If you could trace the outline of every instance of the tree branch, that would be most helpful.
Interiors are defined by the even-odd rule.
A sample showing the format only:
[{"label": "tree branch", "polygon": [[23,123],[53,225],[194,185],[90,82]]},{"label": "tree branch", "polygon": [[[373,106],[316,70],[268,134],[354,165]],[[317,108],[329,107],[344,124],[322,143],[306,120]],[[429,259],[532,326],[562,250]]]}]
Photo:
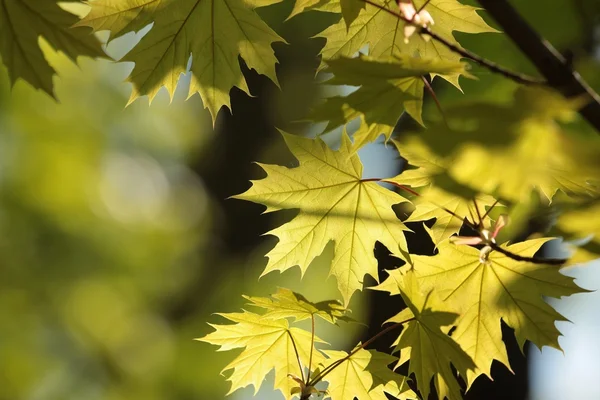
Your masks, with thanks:
[{"label": "tree branch", "polygon": [[547,41],[538,34],[519,14],[506,0],[478,0],[480,4],[499,25],[546,79],[548,85],[562,93],[565,97],[570,98],[584,95],[590,98],[590,102],[578,111],[600,134],[600,97],[581,77],[577,72],[573,70],[561,54]]},{"label": "tree branch", "polygon": [[509,70],[492,61],[486,59],[449,41],[430,30],[429,27],[417,24],[405,17],[400,13],[385,7],[370,0],[362,0],[362,1],[398,18],[406,23],[413,25],[417,27],[417,33],[431,37],[434,40],[442,44],[450,50],[464,57],[469,59],[486,68],[492,72],[500,74],[520,84],[535,85],[544,85],[547,83],[543,80]]}]

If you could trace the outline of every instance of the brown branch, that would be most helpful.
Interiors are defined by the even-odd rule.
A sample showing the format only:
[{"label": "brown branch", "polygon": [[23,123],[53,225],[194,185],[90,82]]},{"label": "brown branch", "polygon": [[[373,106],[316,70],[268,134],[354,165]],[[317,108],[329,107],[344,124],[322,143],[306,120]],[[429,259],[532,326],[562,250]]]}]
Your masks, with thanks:
[{"label": "brown branch", "polygon": [[492,72],[500,74],[509,79],[521,84],[534,85],[545,85],[546,81],[509,70],[492,61],[486,59],[449,41],[430,30],[429,27],[417,24],[405,17],[400,13],[385,7],[370,0],[361,0],[364,2],[400,19],[406,23],[413,25],[417,27],[417,33],[431,37],[434,40],[442,44],[450,50],[464,57],[469,59],[486,68]]},{"label": "brown branch", "polygon": [[581,77],[577,72],[572,69],[565,59],[552,45],[538,34],[506,0],[478,0],[480,4],[496,21],[505,32],[546,79],[548,85],[560,92],[567,98],[571,98],[585,95],[591,100],[587,105],[580,109],[579,113],[600,133],[600,97]]}]

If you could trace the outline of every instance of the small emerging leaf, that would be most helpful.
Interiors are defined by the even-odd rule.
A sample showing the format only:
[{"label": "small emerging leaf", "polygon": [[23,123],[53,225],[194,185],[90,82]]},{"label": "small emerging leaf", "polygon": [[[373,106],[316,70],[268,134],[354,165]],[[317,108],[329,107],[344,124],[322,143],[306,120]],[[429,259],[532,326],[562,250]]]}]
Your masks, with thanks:
[{"label": "small emerging leaf", "polygon": [[285,288],[279,288],[277,293],[268,298],[242,296],[250,301],[252,305],[260,307],[267,310],[266,316],[276,319],[283,318],[292,318],[296,321],[309,319],[313,316],[317,316],[330,323],[336,324],[338,320],[349,322],[354,320],[345,315],[348,311],[340,303],[335,300],[313,303],[309,301],[301,295]]}]

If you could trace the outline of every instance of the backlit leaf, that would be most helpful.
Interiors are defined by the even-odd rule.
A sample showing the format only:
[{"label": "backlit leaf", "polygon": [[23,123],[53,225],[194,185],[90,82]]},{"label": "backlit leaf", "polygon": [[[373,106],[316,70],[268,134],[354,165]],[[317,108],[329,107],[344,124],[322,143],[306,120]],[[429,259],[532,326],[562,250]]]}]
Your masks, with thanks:
[{"label": "backlit leaf", "polygon": [[193,56],[191,67],[192,79],[189,91],[190,96],[198,92],[204,104],[210,111],[214,121],[222,106],[230,108],[229,92],[234,86],[250,93],[240,67],[238,57],[242,58],[249,67],[277,82],[275,71],[276,59],[271,44],[283,40],[255,13],[254,8],[275,3],[280,0],[255,1],[245,0],[97,0],[90,3],[92,7],[91,12],[78,24],[90,26],[96,30],[110,30],[114,39],[130,32],[135,32],[152,23],[152,28],[123,60],[135,62],[135,66],[129,79],[134,84],[130,102],[146,94],[152,100],[164,85],[172,98],[180,75],[186,72],[189,58]]},{"label": "backlit leaf", "polygon": [[333,78],[325,83],[331,85],[361,86],[358,90],[344,97],[337,96],[326,99],[325,103],[319,106],[311,116],[314,121],[328,121],[325,133],[345,124],[359,117],[362,125],[353,135],[354,147],[358,148],[369,142],[373,141],[382,133],[388,141],[399,118],[404,111],[408,112],[414,119],[423,124],[421,116],[424,85],[423,76],[434,72],[442,75],[458,73],[466,75],[464,63],[412,57],[405,55],[398,55],[394,57],[376,59],[372,57],[364,56],[356,58],[341,57],[327,61],[327,71],[334,74]]},{"label": "backlit leaf", "polygon": [[[544,301],[543,297],[556,297],[567,296],[584,291],[575,284],[573,278],[560,274],[560,267],[516,261],[498,252],[492,252],[488,258],[488,265],[479,261],[479,250],[469,246],[459,246],[445,242],[439,245],[439,254],[431,257],[413,256],[414,272],[423,290],[434,290],[445,304],[460,315],[457,328],[452,336],[477,364],[477,371],[466,374],[469,386],[479,374],[490,375],[491,364],[494,358],[510,368],[502,339],[500,318],[514,329],[517,340],[522,348],[527,339],[539,347],[548,346],[560,349],[558,338],[560,333],[555,325],[555,321],[566,321],[563,317]],[[507,246],[507,251],[524,256],[532,256],[547,239],[536,239]]]},{"label": "backlit leaf", "polygon": [[[327,43],[322,51],[323,61],[345,56],[350,58],[365,45],[369,44],[369,55],[376,57],[388,57],[400,54],[412,56],[417,55],[422,58],[457,62],[461,57],[450,50],[445,46],[432,40],[427,41],[416,35],[411,38],[407,45],[404,41],[404,22],[384,11],[371,5],[367,5],[366,9],[361,12],[348,29],[343,19],[318,35],[327,39]],[[436,23],[431,27],[437,34],[455,44],[452,32],[457,31],[469,33],[494,32],[476,12],[476,8],[464,5],[456,0],[431,0],[427,6],[427,10],[431,15]],[[398,11],[395,0],[376,0],[376,2],[389,9]],[[442,76],[458,87],[459,71]],[[415,8],[423,6],[425,0],[414,0]]]},{"label": "backlit leaf", "polygon": [[[297,384],[288,375],[302,376],[294,348],[298,351],[303,366],[308,366],[312,343],[311,333],[301,329],[289,326],[287,319],[275,319],[245,311],[241,313],[219,314],[235,324],[223,325],[211,325],[215,331],[198,340],[220,346],[221,351],[239,348],[244,348],[241,354],[225,367],[223,371],[233,370],[228,379],[232,384],[229,394],[248,385],[253,385],[257,393],[265,377],[271,370],[275,369],[275,380],[274,387],[282,392],[287,400],[292,398],[291,391]],[[325,360],[323,355],[313,347],[313,366]],[[315,336],[315,343],[323,341]]]},{"label": "backlit leaf", "polygon": [[[361,349],[344,361],[323,379],[329,383],[327,392],[331,400],[374,400],[387,400],[386,392],[398,399],[416,399],[416,394],[407,386],[407,378],[392,371],[388,366],[398,360],[396,357],[373,350]],[[328,358],[324,365],[329,365],[348,356],[345,351],[324,351]]]},{"label": "backlit leaf", "polygon": [[[75,62],[78,56],[101,57],[105,56],[100,41],[85,28],[71,28],[78,20],[77,16],[61,8],[58,0],[20,0],[16,1],[3,1],[0,7],[0,56],[7,69],[12,85],[19,79],[23,79],[34,87],[54,96],[52,78],[55,71],[48,63],[39,46],[39,39],[43,38],[54,50],[61,52]],[[73,0],[67,0],[63,3],[76,2]]]},{"label": "backlit leaf", "polygon": [[391,205],[408,201],[400,195],[384,188],[377,183],[362,180],[362,165],[347,136],[343,134],[340,149],[334,152],[320,139],[309,139],[283,134],[288,146],[300,163],[299,167],[293,168],[260,164],[267,173],[266,179],[255,181],[248,191],[235,197],[266,205],[268,212],[284,209],[300,209],[299,214],[290,222],[269,232],[279,238],[277,245],[267,254],[269,261],[263,275],[276,270],[284,271],[296,265],[304,272],[315,257],[319,255],[330,241],[334,241],[335,245],[330,274],[335,276],[346,306],[355,290],[362,290],[364,274],[377,279],[377,262],[373,253],[375,241],[382,242],[395,256],[404,257],[402,251],[406,251],[406,241],[402,231],[407,229],[396,217]]},{"label": "backlit leaf", "polygon": [[440,399],[446,397],[451,400],[462,398],[460,388],[450,366],[451,362],[461,376],[465,376],[467,372],[475,369],[475,365],[469,355],[465,353],[451,337],[446,334],[448,328],[454,324],[458,314],[450,312],[450,308],[439,299],[436,293],[437,289],[426,292],[422,292],[412,271],[403,274],[401,270],[392,270],[386,282],[374,289],[388,291],[393,295],[400,293],[408,307],[386,322],[404,322],[404,328],[394,344],[397,350],[401,351],[401,358],[397,366],[403,364],[410,356],[409,373],[414,373],[423,398],[428,399],[430,391],[430,382],[433,378]]},{"label": "backlit leaf", "polygon": [[266,315],[274,319],[283,318],[292,318],[296,321],[309,319],[313,316],[317,316],[330,323],[335,324],[339,320],[348,322],[353,320],[345,315],[348,311],[338,302],[334,300],[326,301],[315,303],[309,301],[303,296],[288,289],[280,288],[277,293],[268,298],[243,296],[254,305],[267,310]]}]

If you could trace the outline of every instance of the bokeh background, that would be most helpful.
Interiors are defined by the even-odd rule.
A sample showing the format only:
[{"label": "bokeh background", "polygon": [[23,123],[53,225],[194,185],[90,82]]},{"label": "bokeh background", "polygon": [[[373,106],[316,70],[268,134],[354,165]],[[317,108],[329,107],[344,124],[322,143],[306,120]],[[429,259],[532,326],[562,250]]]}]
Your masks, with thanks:
[{"label": "bokeh background", "polygon": [[[292,5],[289,0],[259,11],[290,44],[276,44],[281,91],[267,79],[245,70],[253,98],[236,89],[232,91],[233,116],[222,110],[214,128],[197,95],[186,101],[188,77],[183,77],[172,103],[164,90],[150,106],[144,98],[125,108],[131,88],[125,81],[132,65],[80,58],[77,66],[41,42],[48,59],[59,73],[54,79],[58,102],[20,82],[11,90],[4,67],[0,67],[0,400],[187,400],[224,398],[229,385],[219,373],[233,354],[216,352],[213,346],[192,340],[211,331],[207,321],[216,321],[213,313],[236,311],[244,304],[240,294],[267,295],[280,286],[296,290],[315,301],[338,297],[333,279],[326,279],[330,247],[315,263],[301,282],[298,269],[257,279],[266,263],[264,256],[276,239],[262,235],[294,212],[262,216],[260,206],[226,198],[249,188],[249,180],[263,176],[255,161],[293,166],[294,162],[274,127],[312,136],[324,128],[301,121],[320,94],[314,77],[321,40],[311,38],[335,17],[314,12],[284,21]],[[555,305],[574,324],[562,324],[564,353],[551,349],[526,349],[528,360],[517,350],[508,328],[505,332],[515,376],[495,365],[496,382],[481,378],[467,397],[474,399],[600,399],[600,297],[594,293],[559,301]],[[600,89],[600,3],[596,0],[531,0],[513,3],[544,36],[572,59],[575,66],[596,89]],[[327,329],[320,336],[346,350],[371,333],[396,310],[385,298],[373,293],[355,296],[351,306],[355,318],[372,326],[344,325],[343,334]],[[443,82],[433,82],[442,105],[481,99],[501,103],[510,101],[516,85],[479,68],[472,69],[479,81],[463,81],[464,95]],[[465,47],[512,68],[532,73],[534,69],[502,35],[487,34],[475,36],[457,35]],[[402,166],[392,149],[378,142],[360,151],[368,176],[393,176]],[[600,263],[570,270],[586,289],[600,289]],[[118,60],[144,32],[111,42],[106,52]],[[268,390],[268,382],[257,398],[280,400],[282,395]],[[251,388],[231,395],[236,400],[253,398]],[[335,131],[324,138],[334,146],[340,133]],[[428,101],[425,113],[436,113],[435,106]],[[580,130],[591,129],[581,122]]]}]

